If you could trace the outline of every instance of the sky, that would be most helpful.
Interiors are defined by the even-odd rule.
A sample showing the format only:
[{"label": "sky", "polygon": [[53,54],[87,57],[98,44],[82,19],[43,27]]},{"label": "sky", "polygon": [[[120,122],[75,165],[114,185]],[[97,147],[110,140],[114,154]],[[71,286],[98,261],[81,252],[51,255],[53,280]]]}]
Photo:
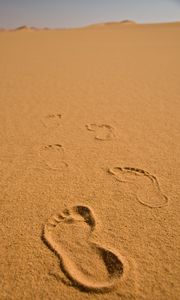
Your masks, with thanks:
[{"label": "sky", "polygon": [[0,0],[0,28],[14,28],[23,25],[41,27],[60,28],[79,27],[91,24],[112,21],[119,21],[128,19],[141,23],[148,23],[165,22],[180,21],[180,0]]}]

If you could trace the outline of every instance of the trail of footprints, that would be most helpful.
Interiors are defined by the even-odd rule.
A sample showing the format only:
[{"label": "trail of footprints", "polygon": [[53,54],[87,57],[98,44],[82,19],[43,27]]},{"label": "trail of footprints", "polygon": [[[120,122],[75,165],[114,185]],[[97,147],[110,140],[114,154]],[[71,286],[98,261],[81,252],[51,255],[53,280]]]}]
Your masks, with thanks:
[{"label": "trail of footprints", "polygon": [[[39,155],[41,158],[50,169],[55,170],[61,170],[68,166],[68,164],[65,160],[65,154],[63,146],[60,144],[48,144],[50,145],[45,145],[40,147],[39,151]],[[105,124],[86,124],[86,129],[94,133],[94,138],[101,141],[105,141],[113,139],[115,136],[113,127],[109,125]],[[42,120],[43,125],[47,128],[52,130],[60,126],[62,115],[59,113],[54,113],[46,115],[45,115],[43,119]]]},{"label": "trail of footprints", "polygon": [[[61,213],[51,217],[44,226],[43,231],[42,238],[44,242],[55,254],[59,260],[61,270],[72,285],[82,291],[100,293],[109,292],[116,288],[119,282],[122,282],[126,269],[126,264],[124,259],[120,254],[91,241],[91,236],[96,226],[96,219],[90,207],[83,205],[76,205],[70,209],[66,209]],[[142,205],[152,208],[159,208],[168,204],[168,198],[162,192],[160,186],[156,177],[148,172],[134,167],[119,167],[108,168],[107,172],[121,184],[125,184],[133,191],[136,198]],[[48,144],[50,145],[41,146],[39,150],[39,155],[49,168],[53,170],[62,170],[68,166],[65,157],[64,147],[60,144]],[[94,138],[100,141],[107,141],[115,138],[114,128],[106,124],[87,124],[86,129],[92,132]],[[62,117],[61,114],[49,114],[43,118],[43,125],[47,128],[53,129],[59,126]],[[101,266],[99,270],[97,272],[97,266]]]}]

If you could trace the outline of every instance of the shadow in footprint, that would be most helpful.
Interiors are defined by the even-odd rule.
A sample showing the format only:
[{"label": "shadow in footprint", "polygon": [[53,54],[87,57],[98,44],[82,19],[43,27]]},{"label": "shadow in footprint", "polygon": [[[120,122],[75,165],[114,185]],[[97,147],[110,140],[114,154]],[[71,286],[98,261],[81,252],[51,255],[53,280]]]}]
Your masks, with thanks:
[{"label": "shadow in footprint", "polygon": [[59,126],[60,125],[60,121],[62,117],[62,115],[60,114],[49,114],[45,116],[42,120],[42,124],[47,128],[55,128]]},{"label": "shadow in footprint", "polygon": [[86,206],[85,206],[78,205],[74,207],[74,209],[77,213],[83,217],[85,222],[91,227],[91,231],[92,230],[95,228],[96,222],[95,224],[95,219],[90,209],[91,208],[89,208]]},{"label": "shadow in footprint", "polygon": [[112,291],[122,279],[125,267],[121,256],[110,249],[105,248],[98,244],[90,241],[91,234],[96,225],[95,217],[92,211],[89,207],[81,205],[77,205],[70,210],[66,210],[60,214],[52,216],[44,226],[42,238],[45,243],[56,255],[59,259],[61,269],[68,279],[69,279],[73,286],[83,291],[88,292],[102,293]]},{"label": "shadow in footprint", "polygon": [[99,124],[101,125],[95,124],[87,124],[86,126],[87,130],[94,132],[95,136],[95,139],[102,141],[110,140],[114,138],[115,134],[114,136],[114,130],[112,126],[105,124]]},{"label": "shadow in footprint", "polygon": [[61,169],[65,167],[68,167],[68,164],[65,162],[64,157],[64,150],[61,144],[50,144],[50,145],[46,145],[41,147],[39,151],[39,155],[50,169],[55,170]]},{"label": "shadow in footprint", "polygon": [[159,208],[167,205],[168,203],[168,199],[161,191],[157,178],[153,175],[141,169],[129,167],[113,167],[115,168],[110,168],[108,169],[108,173],[112,175],[120,182],[128,184],[132,186],[139,202],[144,205],[153,208]]}]

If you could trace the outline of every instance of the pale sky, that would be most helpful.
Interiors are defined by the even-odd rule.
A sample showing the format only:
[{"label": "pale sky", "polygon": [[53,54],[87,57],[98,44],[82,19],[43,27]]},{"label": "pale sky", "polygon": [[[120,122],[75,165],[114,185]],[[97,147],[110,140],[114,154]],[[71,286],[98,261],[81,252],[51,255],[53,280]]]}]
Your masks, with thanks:
[{"label": "pale sky", "polygon": [[129,19],[141,23],[167,22],[180,21],[180,0],[0,0],[0,27],[12,28],[24,25],[30,26],[55,28],[68,27],[77,27],[95,23],[113,21],[120,21],[125,19]]}]

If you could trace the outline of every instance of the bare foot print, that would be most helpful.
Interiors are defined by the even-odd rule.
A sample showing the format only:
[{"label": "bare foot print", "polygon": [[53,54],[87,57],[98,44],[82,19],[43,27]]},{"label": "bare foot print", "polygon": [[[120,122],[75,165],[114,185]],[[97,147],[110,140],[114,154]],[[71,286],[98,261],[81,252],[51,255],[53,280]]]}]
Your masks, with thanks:
[{"label": "bare foot print", "polygon": [[91,234],[96,225],[96,221],[92,211],[88,206],[78,205],[69,210],[65,210],[63,213],[52,216],[45,225],[44,227],[42,239],[46,244],[56,255],[59,259],[61,269],[74,287],[86,292],[93,292],[100,293],[112,291],[117,286],[118,282],[122,280],[124,273],[125,265],[123,262],[123,258],[113,251],[109,249],[104,248],[96,243],[90,241]]},{"label": "bare foot print", "polygon": [[117,181],[131,185],[135,192],[137,196],[138,201],[142,204],[149,207],[154,208],[159,208],[167,205],[168,203],[168,199],[161,191],[157,178],[153,175],[141,169],[134,168],[128,167],[113,167],[115,168],[110,168],[109,167],[108,172],[115,177]]},{"label": "bare foot print", "polygon": [[49,144],[51,145],[46,145],[41,147],[39,153],[40,156],[44,161],[48,167],[54,170],[61,169],[65,167],[68,167],[68,165],[65,161],[64,152],[62,145],[58,144]]},{"label": "bare foot print", "polygon": [[111,140],[114,136],[114,131],[113,127],[112,127],[109,125],[103,124],[99,125],[95,124],[87,124],[86,126],[87,130],[94,132],[95,136],[95,139],[103,141],[107,140]]},{"label": "bare foot print", "polygon": [[45,116],[42,120],[43,125],[47,128],[55,128],[59,126],[60,125],[60,121],[62,117],[62,115],[60,114],[49,114]]}]

